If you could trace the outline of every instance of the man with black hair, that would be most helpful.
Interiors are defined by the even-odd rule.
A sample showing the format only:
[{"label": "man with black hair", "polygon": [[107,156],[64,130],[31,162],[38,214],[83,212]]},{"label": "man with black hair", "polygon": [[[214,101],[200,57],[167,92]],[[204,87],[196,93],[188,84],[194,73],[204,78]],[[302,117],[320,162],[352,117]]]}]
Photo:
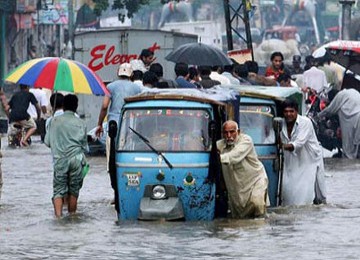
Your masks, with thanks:
[{"label": "man with black hair", "polygon": [[326,53],[324,56],[317,58],[318,69],[323,70],[326,76],[327,82],[331,88],[340,90],[340,81],[338,78],[337,73],[335,68],[330,65],[331,63],[330,54],[326,52]]},{"label": "man with black hair", "polygon": [[210,76],[211,79],[219,81],[223,85],[227,85],[231,84],[230,80],[222,74],[223,72],[223,68],[220,66],[212,66],[211,69],[212,70]]},{"label": "man with black hair", "polygon": [[53,93],[50,97],[50,104],[53,111],[53,112],[52,116],[47,119],[45,123],[45,127],[47,133],[49,125],[49,124],[52,119],[53,118],[57,116],[62,115],[64,112],[63,107],[64,99],[64,95],[60,93],[56,92],[57,93]]},{"label": "man with black hair", "polygon": [[[247,75],[246,80],[253,85],[270,86],[276,86],[277,84],[275,79],[272,79],[259,74],[259,67],[257,62],[248,60],[249,61],[245,61],[244,65],[246,66],[247,70]],[[245,72],[245,68],[241,68],[241,70]]]},{"label": "man with black hair", "polygon": [[143,88],[144,87],[143,82],[144,72],[143,72],[140,70],[134,70],[132,75],[131,77],[131,81],[135,84],[136,84],[141,88]]},{"label": "man with black hair", "polygon": [[197,88],[196,86],[188,81],[189,75],[189,69],[187,64],[183,63],[177,63],[174,68],[176,76],[176,80],[175,80],[178,85],[179,88]]},{"label": "man with black hair", "polygon": [[236,63],[235,65],[234,63],[234,69],[233,74],[235,78],[239,81],[240,85],[252,85],[252,83],[249,83],[251,82],[247,80],[249,75],[249,72],[247,66],[244,64],[240,64]]},{"label": "man with black hair", "polygon": [[304,71],[302,67],[301,66],[301,56],[299,55],[293,55],[292,64],[292,68],[291,66],[290,71],[291,75],[302,74]]},{"label": "man with black hair", "polygon": [[291,76],[289,74],[285,73],[280,75],[279,76],[277,80],[278,84],[283,87],[292,87],[291,82]]},{"label": "man with black hair", "polygon": [[314,203],[317,204],[326,203],[326,193],[324,175],[324,171],[323,152],[318,140],[312,123],[310,119],[304,116],[298,115],[298,105],[296,101],[287,98],[283,103],[283,114],[284,116],[283,127],[280,134],[282,145],[284,152],[284,163],[282,187],[282,205],[305,205]]},{"label": "man with black hair", "polygon": [[211,71],[211,67],[209,66],[199,66],[200,77],[201,79],[199,82],[199,83],[204,89],[210,88],[214,86],[222,84],[221,83],[220,81],[214,80],[210,78]]},{"label": "man with black hair", "polygon": [[155,73],[158,78],[158,82],[156,85],[157,88],[176,88],[178,87],[177,83],[173,80],[169,79],[164,79],[163,76],[163,66],[159,63],[154,63],[150,65],[149,71],[151,71]]},{"label": "man with black hair", "polygon": [[37,118],[37,114],[36,109],[31,103],[29,106],[27,111],[29,115],[33,118],[36,123],[37,127],[37,133],[39,133],[41,138],[41,142],[45,141],[44,140],[45,132],[45,122],[47,115],[47,108],[49,104],[49,100],[46,93],[44,89],[40,88],[32,88],[28,90],[34,94],[35,98],[36,98],[41,109],[41,115],[40,120],[36,120]]},{"label": "man with black hair", "polygon": [[72,214],[76,213],[78,196],[88,169],[88,164],[85,157],[85,153],[87,150],[87,134],[85,122],[75,114],[78,106],[78,99],[75,95],[69,94],[64,97],[64,114],[53,118],[49,125],[49,130],[46,134],[45,139],[45,144],[50,147],[53,155],[54,165],[53,195],[52,199],[54,207],[55,215],[58,218],[62,217],[62,212],[64,201],[64,197],[68,196],[68,213]]},{"label": "man with black hair", "polygon": [[154,52],[148,49],[143,49],[140,54],[138,59],[142,61],[144,65],[144,67],[148,70],[151,64],[152,63],[154,62],[156,58],[154,56]]},{"label": "man with black hair", "polygon": [[157,78],[156,74],[150,71],[146,71],[143,76],[143,86],[146,87],[151,88],[155,88],[158,82],[158,78]]},{"label": "man with black hair", "polygon": [[230,82],[230,84],[239,85],[240,85],[240,82],[238,78],[234,77],[233,72],[234,74],[234,65],[236,64],[232,64],[230,65],[226,65],[224,66],[224,70],[222,74],[220,74],[228,78]]}]

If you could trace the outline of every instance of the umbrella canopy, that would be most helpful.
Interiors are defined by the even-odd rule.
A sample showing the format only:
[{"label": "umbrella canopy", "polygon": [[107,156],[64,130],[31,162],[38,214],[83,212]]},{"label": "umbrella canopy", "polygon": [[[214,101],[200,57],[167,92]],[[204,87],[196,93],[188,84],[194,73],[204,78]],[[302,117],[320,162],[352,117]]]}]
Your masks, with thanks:
[{"label": "umbrella canopy", "polygon": [[353,72],[359,75],[360,75],[360,42],[354,41],[339,41],[339,44],[335,45],[329,45],[326,49],[330,56],[330,59],[344,67],[344,68]]},{"label": "umbrella canopy", "polygon": [[107,95],[109,93],[102,81],[93,71],[83,64],[79,62],[57,57],[46,57],[44,58],[39,58],[27,61],[19,66],[7,75],[5,80],[11,83],[28,85],[36,88],[37,87],[46,88],[55,91],[64,91],[81,94]]},{"label": "umbrella canopy", "polygon": [[325,44],[316,49],[312,54],[313,57],[317,58],[322,57],[325,55],[326,51],[326,49],[330,47],[333,48],[342,48],[340,49],[346,48],[350,46],[360,46],[360,43],[355,41],[335,40],[337,41],[332,41]]},{"label": "umbrella canopy", "polygon": [[215,47],[202,43],[189,43],[180,46],[165,57],[165,59],[176,63],[184,63],[189,65],[208,66],[218,66],[231,65],[233,62],[228,58],[226,54],[219,49]]}]

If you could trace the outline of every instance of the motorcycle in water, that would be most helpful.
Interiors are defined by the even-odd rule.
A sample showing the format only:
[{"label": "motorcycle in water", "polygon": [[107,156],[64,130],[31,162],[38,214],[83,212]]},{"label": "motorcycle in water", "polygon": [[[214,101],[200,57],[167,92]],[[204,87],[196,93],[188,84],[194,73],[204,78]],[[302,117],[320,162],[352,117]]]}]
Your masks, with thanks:
[{"label": "motorcycle in water", "polygon": [[338,152],[332,156],[334,157],[342,157],[342,151],[341,130],[338,116],[334,115],[330,117],[322,118],[318,118],[317,116],[328,104],[328,99],[327,97],[330,92],[336,90],[330,89],[317,94],[311,90],[306,100],[309,107],[306,113],[306,116],[311,119],[318,139],[322,146],[326,149],[331,151],[337,148]]},{"label": "motorcycle in water", "polygon": [[[15,148],[17,147],[21,147],[23,146],[21,141],[22,141],[24,136],[25,136],[28,129],[24,128],[19,122],[14,122],[9,124],[8,139],[8,145]],[[31,142],[31,138],[30,137],[27,141],[27,142],[30,146]]]}]

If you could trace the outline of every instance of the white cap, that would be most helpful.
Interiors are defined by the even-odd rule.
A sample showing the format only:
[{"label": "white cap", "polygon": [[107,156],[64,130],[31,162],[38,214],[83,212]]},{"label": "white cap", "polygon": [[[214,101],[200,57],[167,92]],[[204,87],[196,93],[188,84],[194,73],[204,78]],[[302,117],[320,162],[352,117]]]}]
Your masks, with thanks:
[{"label": "white cap", "polygon": [[122,63],[119,67],[118,72],[118,76],[124,76],[131,77],[133,73],[133,69],[130,63]]},{"label": "white cap", "polygon": [[131,64],[134,71],[137,70],[142,71],[144,74],[147,70],[144,65],[144,64],[141,60],[135,59],[136,60],[131,60],[130,63]]}]

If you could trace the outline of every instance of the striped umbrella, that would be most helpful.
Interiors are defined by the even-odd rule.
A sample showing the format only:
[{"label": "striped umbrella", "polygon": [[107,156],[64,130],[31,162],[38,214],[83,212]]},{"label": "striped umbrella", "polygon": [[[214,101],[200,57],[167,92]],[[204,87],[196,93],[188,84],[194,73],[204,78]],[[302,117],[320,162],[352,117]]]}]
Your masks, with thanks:
[{"label": "striped umbrella", "polygon": [[109,95],[109,93],[102,81],[94,72],[82,63],[72,60],[56,57],[44,57],[30,60],[22,64],[9,73],[5,79],[6,81],[18,84],[28,85],[32,87],[37,87],[46,88],[55,91],[65,91],[80,94]]}]

